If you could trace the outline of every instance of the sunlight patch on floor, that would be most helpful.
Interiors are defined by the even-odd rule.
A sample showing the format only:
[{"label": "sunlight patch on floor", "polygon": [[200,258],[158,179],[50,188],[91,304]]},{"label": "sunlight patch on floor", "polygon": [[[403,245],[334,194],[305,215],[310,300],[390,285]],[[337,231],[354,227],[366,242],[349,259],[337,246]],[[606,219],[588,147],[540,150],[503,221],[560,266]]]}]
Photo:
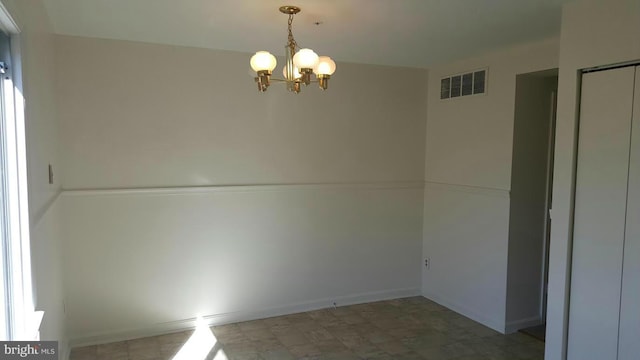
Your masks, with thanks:
[{"label": "sunlight patch on floor", "polygon": [[[196,330],[173,358],[171,360],[205,360],[211,351],[217,344],[217,340],[208,325],[202,319],[198,319]],[[222,349],[219,349],[216,353],[214,360],[227,360],[226,355]]]}]

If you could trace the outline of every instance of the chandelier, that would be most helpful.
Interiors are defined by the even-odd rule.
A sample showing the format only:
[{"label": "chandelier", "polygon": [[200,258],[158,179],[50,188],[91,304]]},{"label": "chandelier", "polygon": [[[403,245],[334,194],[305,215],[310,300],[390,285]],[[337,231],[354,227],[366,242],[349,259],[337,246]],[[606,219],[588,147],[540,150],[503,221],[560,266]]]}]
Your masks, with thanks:
[{"label": "chandelier", "polygon": [[[301,90],[301,84],[309,85],[312,82],[317,82],[320,88],[324,90],[328,89],[328,82],[332,74],[335,72],[336,66],[335,62],[328,56],[318,56],[313,50],[306,48],[300,48],[294,38],[292,31],[293,16],[301,11],[300,7],[292,6],[281,6],[279,10],[288,16],[288,39],[285,48],[285,55],[286,61],[283,70],[283,79],[271,78],[272,72],[276,68],[277,62],[275,56],[266,51],[258,51],[251,58],[250,63],[251,67],[256,73],[255,80],[258,86],[258,90],[262,92],[266,91],[269,86],[271,81],[282,82],[286,83],[287,90],[298,94]],[[311,79],[311,74],[315,74],[316,80]]]}]

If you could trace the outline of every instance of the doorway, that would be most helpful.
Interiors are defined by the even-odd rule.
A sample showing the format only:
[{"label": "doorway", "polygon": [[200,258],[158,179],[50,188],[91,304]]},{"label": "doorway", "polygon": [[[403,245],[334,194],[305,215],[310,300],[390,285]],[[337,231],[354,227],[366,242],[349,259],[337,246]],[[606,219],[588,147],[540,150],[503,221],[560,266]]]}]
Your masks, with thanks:
[{"label": "doorway", "polygon": [[522,331],[544,341],[547,297],[549,233],[550,223],[549,210],[551,203],[555,133],[556,98],[558,79],[558,69],[516,75],[516,85],[510,200],[508,255],[506,333]]}]

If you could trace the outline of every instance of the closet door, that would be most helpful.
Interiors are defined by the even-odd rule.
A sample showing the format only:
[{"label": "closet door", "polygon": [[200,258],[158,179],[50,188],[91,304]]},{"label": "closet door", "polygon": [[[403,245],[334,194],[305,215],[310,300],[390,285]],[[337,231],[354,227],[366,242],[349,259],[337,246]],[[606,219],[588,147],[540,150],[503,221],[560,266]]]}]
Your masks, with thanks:
[{"label": "closet door", "polygon": [[635,68],[623,68],[584,74],[582,85],[576,181],[573,246],[568,339],[568,360],[617,360],[623,259],[625,232],[631,125]]},{"label": "closet door", "polygon": [[636,360],[640,358],[640,67],[636,67],[633,115],[631,134],[631,154],[630,152],[626,229],[624,249],[621,304],[620,318],[619,351],[619,360]]}]

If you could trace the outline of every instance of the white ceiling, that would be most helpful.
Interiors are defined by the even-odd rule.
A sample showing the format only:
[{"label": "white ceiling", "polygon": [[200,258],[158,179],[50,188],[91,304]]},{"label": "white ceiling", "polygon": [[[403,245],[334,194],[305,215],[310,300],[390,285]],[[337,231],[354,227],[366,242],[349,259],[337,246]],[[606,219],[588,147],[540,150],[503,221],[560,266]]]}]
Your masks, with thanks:
[{"label": "white ceiling", "polygon": [[[286,38],[287,17],[278,11],[279,5],[298,5],[303,11],[294,19],[294,34],[300,46],[312,48],[321,55],[328,55],[339,61],[417,67],[422,67],[488,51],[500,47],[553,36],[559,33],[561,5],[570,0],[233,0],[44,0],[55,32],[59,34],[128,40],[250,52],[267,50],[277,55],[282,54]],[[319,26],[315,25],[316,20],[323,23]]]}]

